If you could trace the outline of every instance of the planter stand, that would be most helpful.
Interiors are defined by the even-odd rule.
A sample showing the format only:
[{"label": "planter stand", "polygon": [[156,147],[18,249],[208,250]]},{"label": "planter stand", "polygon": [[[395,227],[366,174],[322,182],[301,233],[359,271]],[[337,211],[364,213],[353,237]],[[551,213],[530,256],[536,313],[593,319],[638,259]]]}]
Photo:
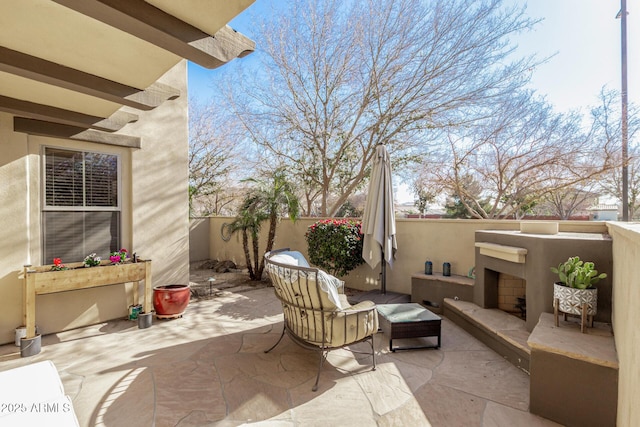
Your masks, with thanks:
[{"label": "planter stand", "polygon": [[[138,304],[140,297],[138,290],[138,284],[144,280],[143,311],[150,314],[152,307],[151,260],[139,260],[135,263],[126,263],[113,265],[108,261],[102,261],[100,266],[85,268],[82,263],[69,264],[69,270],[51,271],[51,265],[32,268],[31,265],[25,265],[23,273],[24,283],[24,302],[23,313],[26,330],[26,338],[22,338],[21,345],[21,353],[23,357],[38,354],[40,350],[40,335],[36,335],[35,321],[36,317],[36,296],[41,295],[133,282],[134,304]],[[30,340],[37,339],[37,343]]]},{"label": "planter stand", "polygon": [[566,322],[567,318],[567,314],[571,314],[580,316],[581,322],[581,332],[585,334],[585,325],[589,324],[589,327],[593,327],[593,320],[594,316],[597,312],[597,288],[585,289],[581,289],[571,288],[554,282],[554,297],[553,301],[554,311],[555,326],[559,328],[559,313],[562,312]]}]

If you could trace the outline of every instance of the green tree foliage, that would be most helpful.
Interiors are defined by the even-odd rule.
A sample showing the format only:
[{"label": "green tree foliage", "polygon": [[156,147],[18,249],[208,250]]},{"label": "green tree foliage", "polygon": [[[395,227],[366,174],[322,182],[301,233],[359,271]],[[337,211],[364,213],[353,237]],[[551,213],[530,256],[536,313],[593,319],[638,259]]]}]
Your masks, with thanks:
[{"label": "green tree foliage", "polygon": [[363,214],[363,210],[359,209],[352,204],[350,200],[347,200],[340,208],[336,213],[335,217],[361,217]]},{"label": "green tree foliage", "polygon": [[416,181],[413,189],[416,197],[414,201],[415,206],[418,208],[418,211],[421,216],[426,215],[430,205],[435,201],[436,197],[433,187],[429,188],[429,186]]},{"label": "green tree foliage", "polygon": [[[445,205],[446,212],[445,217],[448,218],[469,219],[474,218],[468,207],[476,202],[470,200],[463,202],[457,194],[452,194],[449,199]],[[486,201],[480,201],[480,206],[486,208],[490,204]]]}]

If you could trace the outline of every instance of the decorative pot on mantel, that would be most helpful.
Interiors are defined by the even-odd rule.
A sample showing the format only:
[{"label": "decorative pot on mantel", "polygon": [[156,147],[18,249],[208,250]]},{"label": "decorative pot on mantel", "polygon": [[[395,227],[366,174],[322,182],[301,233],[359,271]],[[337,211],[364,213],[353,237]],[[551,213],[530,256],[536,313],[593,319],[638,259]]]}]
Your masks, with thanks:
[{"label": "decorative pot on mantel", "polygon": [[153,286],[153,303],[157,318],[161,319],[181,317],[183,314],[190,300],[190,285],[178,284],[172,284],[168,285]]},{"label": "decorative pot on mantel", "polygon": [[566,321],[566,314],[570,314],[577,315],[582,317],[581,326],[581,331],[584,332],[584,324],[587,316],[591,327],[593,326],[593,318],[597,312],[597,288],[594,287],[585,289],[572,288],[560,282],[554,282],[554,302],[555,322],[558,327],[558,312],[563,312]]}]

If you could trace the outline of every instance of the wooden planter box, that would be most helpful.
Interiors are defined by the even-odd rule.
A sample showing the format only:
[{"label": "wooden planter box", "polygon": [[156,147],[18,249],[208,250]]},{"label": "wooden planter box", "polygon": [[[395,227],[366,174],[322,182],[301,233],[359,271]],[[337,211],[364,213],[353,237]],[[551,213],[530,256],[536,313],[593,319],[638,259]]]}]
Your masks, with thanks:
[{"label": "wooden planter box", "polygon": [[35,333],[36,296],[41,295],[118,284],[134,282],[134,304],[139,304],[138,283],[143,280],[145,287],[143,309],[147,314],[152,310],[151,260],[138,260],[137,263],[127,263],[114,265],[107,261],[102,261],[100,266],[90,267],[83,267],[83,263],[77,263],[67,264],[68,270],[52,271],[52,264],[38,267],[25,266],[24,273],[24,323],[26,327],[26,339],[33,338]]}]

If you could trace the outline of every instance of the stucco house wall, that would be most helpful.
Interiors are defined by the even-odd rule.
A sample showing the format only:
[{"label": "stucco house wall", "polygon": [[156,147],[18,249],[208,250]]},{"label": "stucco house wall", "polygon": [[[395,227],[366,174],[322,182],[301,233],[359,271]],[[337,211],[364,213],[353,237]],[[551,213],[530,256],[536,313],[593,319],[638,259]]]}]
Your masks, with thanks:
[{"label": "stucco house wall", "polygon": [[[141,137],[141,149],[136,149],[31,135],[13,131],[13,115],[0,112],[0,216],[4,225],[0,228],[0,337],[0,344],[14,341],[15,328],[23,324],[23,301],[21,272],[25,264],[38,265],[49,264],[53,261],[42,259],[41,207],[42,167],[42,146],[49,146],[74,149],[83,149],[116,154],[121,157],[122,209],[121,213],[122,245],[142,258],[152,259],[152,284],[188,283],[189,237],[188,206],[188,109],[186,61],[182,60],[157,81],[179,89],[182,95],[150,111],[130,110],[139,116],[139,121],[127,125],[117,133]],[[106,287],[39,296],[36,301],[36,323],[43,335],[126,316],[128,306],[132,301],[132,285],[115,285]]]}]

